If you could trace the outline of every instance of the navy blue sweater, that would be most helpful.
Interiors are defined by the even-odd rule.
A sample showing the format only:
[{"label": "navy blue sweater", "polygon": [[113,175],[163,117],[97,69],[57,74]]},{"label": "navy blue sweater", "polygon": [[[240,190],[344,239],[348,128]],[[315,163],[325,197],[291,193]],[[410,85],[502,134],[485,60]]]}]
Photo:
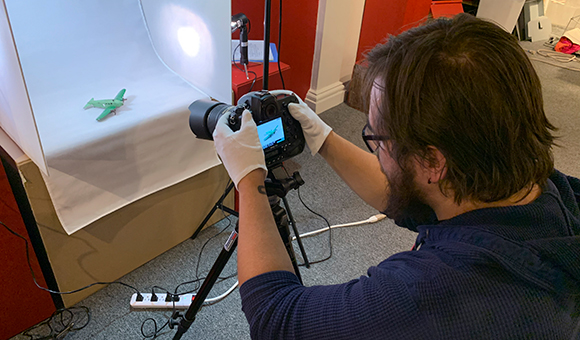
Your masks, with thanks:
[{"label": "navy blue sweater", "polygon": [[580,180],[554,172],[538,199],[528,205],[475,210],[439,223],[407,227],[418,230],[417,250],[395,254],[375,267],[370,268],[367,275],[340,285],[303,287],[295,275],[285,271],[269,272],[250,279],[241,286],[242,308],[248,320],[253,339],[570,339],[579,339],[580,317],[580,200]]}]

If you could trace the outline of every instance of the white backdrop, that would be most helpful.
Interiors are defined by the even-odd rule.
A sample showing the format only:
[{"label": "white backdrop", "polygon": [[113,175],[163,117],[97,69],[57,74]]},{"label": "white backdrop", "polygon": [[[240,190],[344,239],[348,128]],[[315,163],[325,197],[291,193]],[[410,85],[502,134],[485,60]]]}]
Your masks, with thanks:
[{"label": "white backdrop", "polygon": [[43,172],[47,172],[47,167],[39,137],[37,132],[36,125],[29,101],[13,39],[7,15],[4,9],[4,1],[0,0],[0,125],[2,129],[10,138],[1,140],[3,149],[11,148],[10,144],[17,140],[19,146],[38,166]]},{"label": "white backdrop", "polygon": [[[199,1],[144,1],[143,5],[139,0],[45,1],[5,0],[6,6],[40,139],[48,167],[47,186],[59,217],[66,231],[70,234],[103,216],[148,194],[172,185],[219,164],[212,142],[197,140],[188,126],[188,106],[194,100],[209,96],[230,102],[231,98],[230,33],[230,2],[225,0]],[[103,110],[98,108],[82,109],[89,99],[111,99],[124,87],[126,103],[113,115],[98,123],[95,119]],[[165,42],[154,47],[150,39]],[[197,54],[191,54],[192,49],[197,49]]]}]

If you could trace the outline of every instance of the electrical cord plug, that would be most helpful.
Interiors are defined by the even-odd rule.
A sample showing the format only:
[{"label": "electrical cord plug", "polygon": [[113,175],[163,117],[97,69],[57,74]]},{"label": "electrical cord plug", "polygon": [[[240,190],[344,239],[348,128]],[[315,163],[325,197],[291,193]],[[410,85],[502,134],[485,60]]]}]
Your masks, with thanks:
[{"label": "electrical cord plug", "polygon": [[180,300],[180,298],[178,294],[172,294],[168,292],[165,299],[165,302],[170,302],[174,301],[176,302]]},{"label": "electrical cord plug", "polygon": [[387,217],[386,216],[385,214],[378,214],[371,217],[367,220],[369,224],[370,223],[375,223]]},{"label": "electrical cord plug", "polygon": [[136,301],[140,302],[143,301],[144,298],[143,297],[141,293],[139,292],[137,292],[137,294]]}]

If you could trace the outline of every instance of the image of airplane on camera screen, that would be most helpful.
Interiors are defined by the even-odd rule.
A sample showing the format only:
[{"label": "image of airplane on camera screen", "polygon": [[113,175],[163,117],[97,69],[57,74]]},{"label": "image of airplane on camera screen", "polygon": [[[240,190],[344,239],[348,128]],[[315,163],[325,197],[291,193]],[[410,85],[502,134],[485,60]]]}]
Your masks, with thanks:
[{"label": "image of airplane on camera screen", "polygon": [[276,119],[266,122],[257,126],[259,138],[263,149],[265,149],[271,146],[281,142],[285,140],[285,137],[281,118],[276,118]]}]

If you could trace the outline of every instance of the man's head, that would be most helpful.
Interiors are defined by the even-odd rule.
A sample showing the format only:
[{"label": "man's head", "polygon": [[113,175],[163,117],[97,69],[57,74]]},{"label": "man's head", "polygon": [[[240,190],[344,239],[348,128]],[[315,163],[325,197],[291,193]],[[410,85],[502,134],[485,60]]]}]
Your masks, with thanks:
[{"label": "man's head", "polygon": [[439,19],[389,38],[386,44],[375,47],[367,56],[369,64],[366,79],[366,89],[370,99],[370,122],[375,134],[389,136],[387,152],[402,171],[408,170],[410,162],[414,160],[441,172],[442,176],[435,181],[443,193],[452,197],[457,205],[463,201],[494,202],[509,198],[536,183],[543,184],[553,170],[553,159],[551,149],[554,139],[551,130],[556,130],[545,117],[540,82],[529,60],[515,38],[494,24],[466,15],[459,15],[452,19]]}]

